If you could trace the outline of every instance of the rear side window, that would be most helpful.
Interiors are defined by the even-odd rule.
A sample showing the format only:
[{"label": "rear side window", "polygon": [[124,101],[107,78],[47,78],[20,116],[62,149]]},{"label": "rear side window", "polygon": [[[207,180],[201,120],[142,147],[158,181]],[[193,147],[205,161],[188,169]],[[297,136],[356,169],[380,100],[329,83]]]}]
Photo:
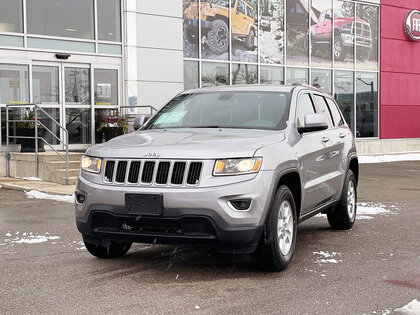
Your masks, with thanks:
[{"label": "rear side window", "polygon": [[317,112],[326,116],[329,128],[333,126],[333,122],[331,114],[325,99],[324,97],[316,94],[314,94],[313,97],[314,97],[315,105],[317,109]]},{"label": "rear side window", "polygon": [[245,5],[242,1],[238,1],[237,10],[238,11],[244,14],[245,14]]},{"label": "rear side window", "polygon": [[305,115],[309,114],[313,114],[315,113],[315,109],[311,98],[309,94],[305,93],[300,96],[299,99],[297,115],[297,126],[300,127],[304,127],[305,123]]},{"label": "rear side window", "polygon": [[342,117],[337,107],[337,106],[333,100],[327,98],[327,102],[332,115],[335,126],[340,126],[344,125],[344,122]]}]

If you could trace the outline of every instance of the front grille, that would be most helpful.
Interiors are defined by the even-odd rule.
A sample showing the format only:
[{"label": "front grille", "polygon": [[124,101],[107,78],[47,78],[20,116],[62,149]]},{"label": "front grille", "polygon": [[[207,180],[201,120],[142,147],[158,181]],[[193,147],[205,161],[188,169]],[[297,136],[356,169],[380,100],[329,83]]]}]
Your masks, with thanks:
[{"label": "front grille", "polygon": [[124,184],[149,185],[174,185],[178,186],[187,185],[198,185],[200,180],[203,166],[203,162],[174,161],[144,160],[107,160],[105,165],[104,180],[105,182],[119,185]]}]

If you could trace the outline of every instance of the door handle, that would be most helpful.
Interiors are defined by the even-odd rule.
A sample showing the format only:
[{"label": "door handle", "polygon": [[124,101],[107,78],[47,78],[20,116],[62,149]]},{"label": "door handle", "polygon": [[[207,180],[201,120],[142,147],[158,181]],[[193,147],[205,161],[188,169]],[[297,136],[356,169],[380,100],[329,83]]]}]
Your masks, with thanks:
[{"label": "door handle", "polygon": [[344,133],[340,133],[339,136],[341,138],[345,138],[346,136],[346,134]]},{"label": "door handle", "polygon": [[325,143],[331,140],[329,139],[331,138],[325,137],[323,137],[322,140],[323,143]]}]

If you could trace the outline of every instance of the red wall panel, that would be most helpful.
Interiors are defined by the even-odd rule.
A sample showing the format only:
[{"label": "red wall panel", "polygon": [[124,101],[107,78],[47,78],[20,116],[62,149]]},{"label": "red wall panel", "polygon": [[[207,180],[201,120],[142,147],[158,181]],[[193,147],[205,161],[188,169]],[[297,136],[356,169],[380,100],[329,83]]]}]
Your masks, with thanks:
[{"label": "red wall panel", "polygon": [[381,37],[380,92],[380,138],[384,139],[399,138],[413,138],[420,137],[420,42],[413,42],[408,40],[404,33],[405,16],[411,10],[416,9],[420,9],[420,0],[381,0]]}]

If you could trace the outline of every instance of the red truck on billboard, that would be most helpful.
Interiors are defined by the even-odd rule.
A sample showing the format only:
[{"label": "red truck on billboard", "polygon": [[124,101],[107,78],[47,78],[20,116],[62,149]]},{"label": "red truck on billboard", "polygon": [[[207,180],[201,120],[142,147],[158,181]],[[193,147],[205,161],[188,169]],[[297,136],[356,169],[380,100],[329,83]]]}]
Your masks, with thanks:
[{"label": "red truck on billboard", "polygon": [[357,53],[357,57],[362,60],[369,59],[372,48],[372,34],[370,25],[366,21],[352,17],[346,17],[342,15],[340,11],[336,10],[334,17],[334,27],[332,27],[332,15],[333,9],[329,9],[322,12],[319,17],[318,23],[311,27],[311,41],[312,53],[315,54],[317,50],[324,51],[326,46],[331,47],[331,40],[334,40],[333,52],[335,61],[342,61],[346,58],[347,54],[354,54],[354,39],[356,34]]}]

